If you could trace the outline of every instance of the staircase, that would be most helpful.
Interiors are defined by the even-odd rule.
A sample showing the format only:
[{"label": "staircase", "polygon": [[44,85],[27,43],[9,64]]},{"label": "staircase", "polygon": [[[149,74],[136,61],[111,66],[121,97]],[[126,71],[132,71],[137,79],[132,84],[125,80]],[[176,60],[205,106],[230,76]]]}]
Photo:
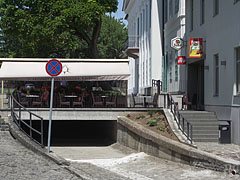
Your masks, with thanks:
[{"label": "staircase", "polygon": [[218,121],[215,113],[214,112],[198,111],[180,111],[180,114],[188,121],[192,124],[193,128],[192,135],[193,133],[193,141],[198,142],[218,142],[219,135],[218,126]]}]

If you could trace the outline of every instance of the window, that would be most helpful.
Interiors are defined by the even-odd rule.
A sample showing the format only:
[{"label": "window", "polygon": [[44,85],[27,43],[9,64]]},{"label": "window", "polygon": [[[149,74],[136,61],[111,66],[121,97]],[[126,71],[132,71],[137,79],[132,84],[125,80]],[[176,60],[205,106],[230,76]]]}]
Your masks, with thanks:
[{"label": "window", "polygon": [[200,3],[200,9],[201,7],[200,11],[201,15],[200,13],[200,24],[204,24],[205,20],[205,0],[201,0]]},{"label": "window", "polygon": [[213,16],[215,16],[219,14],[219,0],[213,0]]},{"label": "window", "polygon": [[193,0],[191,0],[190,3],[190,31],[194,30],[193,29]]},{"label": "window", "polygon": [[175,0],[175,14],[177,14],[179,10],[179,0]]},{"label": "window", "polygon": [[152,13],[151,15],[152,9],[151,10],[152,6],[152,1],[150,1],[150,3],[149,7],[150,5],[149,10],[149,28],[151,28],[151,17]]},{"label": "window", "polygon": [[178,81],[178,64],[177,63],[178,51],[175,51],[175,81]]},{"label": "window", "polygon": [[237,94],[240,94],[240,47],[236,48],[236,80]]},{"label": "window", "polygon": [[137,47],[139,47],[139,39],[140,35],[139,22],[139,17],[137,20],[137,38],[136,36],[137,40]]},{"label": "window", "polygon": [[216,54],[214,56],[214,96],[218,96],[219,94],[219,56],[220,55]]}]

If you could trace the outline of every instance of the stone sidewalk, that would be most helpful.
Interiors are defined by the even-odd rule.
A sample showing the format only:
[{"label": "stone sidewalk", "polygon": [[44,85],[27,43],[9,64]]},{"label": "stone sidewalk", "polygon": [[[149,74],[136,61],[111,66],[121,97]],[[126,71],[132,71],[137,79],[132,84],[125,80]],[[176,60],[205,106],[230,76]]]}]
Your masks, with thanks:
[{"label": "stone sidewalk", "polygon": [[12,137],[8,131],[2,132],[1,130],[0,135],[0,180],[25,180],[29,179],[36,180],[75,180],[79,179],[79,178],[60,166],[55,163],[54,162],[34,153],[34,152],[30,150],[25,147]]},{"label": "stone sidewalk", "polygon": [[221,144],[217,143],[203,142],[198,142],[194,144],[196,144],[198,149],[220,156],[224,158],[231,159],[235,160],[240,161],[240,146],[233,144]]}]

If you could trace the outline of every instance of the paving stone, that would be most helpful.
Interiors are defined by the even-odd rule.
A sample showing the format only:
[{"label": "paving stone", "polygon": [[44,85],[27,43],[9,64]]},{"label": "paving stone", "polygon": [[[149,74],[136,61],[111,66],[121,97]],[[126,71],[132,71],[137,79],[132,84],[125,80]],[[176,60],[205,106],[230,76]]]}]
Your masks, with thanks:
[{"label": "paving stone", "polygon": [[0,174],[1,180],[24,180],[28,179],[41,180],[75,180],[79,179],[79,178],[62,167],[47,159],[42,156],[36,154],[32,151],[23,146],[16,140],[12,138],[9,132],[0,132],[0,142],[1,146],[0,147]]}]

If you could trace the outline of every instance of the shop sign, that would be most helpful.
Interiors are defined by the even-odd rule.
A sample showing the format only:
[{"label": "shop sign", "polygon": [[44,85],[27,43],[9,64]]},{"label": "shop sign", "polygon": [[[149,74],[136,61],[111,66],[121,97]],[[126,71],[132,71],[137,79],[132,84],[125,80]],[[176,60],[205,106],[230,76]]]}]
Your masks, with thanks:
[{"label": "shop sign", "polygon": [[177,59],[177,63],[178,65],[182,65],[186,64],[186,57],[184,56],[178,56]]},{"label": "shop sign", "polygon": [[202,58],[203,54],[203,50],[202,52],[203,46],[203,39],[201,38],[190,38],[189,41],[189,58]]},{"label": "shop sign", "polygon": [[184,42],[180,37],[176,37],[172,39],[171,40],[171,47],[177,50],[179,50],[184,46]]}]

